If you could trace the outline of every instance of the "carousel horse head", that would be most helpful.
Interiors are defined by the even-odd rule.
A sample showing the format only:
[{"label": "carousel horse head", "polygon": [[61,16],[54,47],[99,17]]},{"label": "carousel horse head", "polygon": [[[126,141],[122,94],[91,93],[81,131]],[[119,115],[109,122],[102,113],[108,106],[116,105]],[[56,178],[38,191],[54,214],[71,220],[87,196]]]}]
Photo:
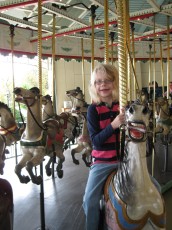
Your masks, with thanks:
[{"label": "carousel horse head", "polygon": [[149,110],[147,106],[142,104],[138,101],[136,101],[126,110],[126,138],[124,150],[125,151],[123,161],[119,165],[119,169],[115,171],[109,176],[105,185],[104,196],[105,194],[105,203],[106,223],[109,229],[113,230],[128,229],[133,230],[140,229],[144,230],[165,229],[165,225],[166,223],[164,202],[157,185],[154,180],[150,177],[147,166],[146,155],[146,146],[147,128],[149,124]]},{"label": "carousel horse head", "polygon": [[40,97],[40,90],[36,87],[32,87],[32,88],[28,90],[29,89],[25,89],[20,87],[15,87],[13,93],[14,91],[15,97],[15,101],[21,103],[25,104],[30,107],[33,105],[34,105],[35,101],[37,101]]},{"label": "carousel horse head", "polygon": [[76,87],[76,89],[74,89],[66,91],[66,95],[70,98],[71,98],[72,102],[72,107],[71,112],[77,112],[75,113],[79,112],[77,113],[82,112],[86,112],[87,110],[88,104],[85,102],[84,95],[81,89],[79,88],[81,87]]},{"label": "carousel horse head", "polygon": [[155,103],[156,115],[156,125],[155,132],[161,132],[165,135],[168,135],[170,133],[172,126],[172,118],[170,112],[170,106],[167,98],[165,97],[161,97],[157,98]]}]

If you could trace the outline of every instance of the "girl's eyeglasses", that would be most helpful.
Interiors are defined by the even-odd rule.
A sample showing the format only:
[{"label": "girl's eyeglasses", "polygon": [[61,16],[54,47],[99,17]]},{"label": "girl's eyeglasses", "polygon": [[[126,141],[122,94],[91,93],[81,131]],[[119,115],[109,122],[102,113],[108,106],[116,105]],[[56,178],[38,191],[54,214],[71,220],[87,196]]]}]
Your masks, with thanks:
[{"label": "girl's eyeglasses", "polygon": [[95,81],[95,85],[109,84],[110,84],[114,81],[106,79],[104,80],[97,80]]}]

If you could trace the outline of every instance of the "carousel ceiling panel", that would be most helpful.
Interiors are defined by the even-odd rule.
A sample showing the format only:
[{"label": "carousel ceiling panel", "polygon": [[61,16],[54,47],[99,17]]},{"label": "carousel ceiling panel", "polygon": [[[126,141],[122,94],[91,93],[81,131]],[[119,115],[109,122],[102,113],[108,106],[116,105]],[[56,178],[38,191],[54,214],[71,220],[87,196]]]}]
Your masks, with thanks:
[{"label": "carousel ceiling panel", "polygon": [[[7,25],[12,24],[17,27],[28,28],[34,31],[30,39],[31,42],[37,42],[38,18],[38,14],[42,13],[42,30],[43,32],[42,39],[52,39],[53,29],[56,37],[60,37],[67,36],[70,40],[70,37],[82,38],[91,39],[91,16],[93,12],[95,17],[94,22],[94,31],[95,41],[99,42],[100,49],[104,49],[104,39],[105,35],[104,30],[104,0],[42,0],[42,6],[41,11],[38,11],[38,0],[0,0],[0,22]],[[129,0],[129,5],[130,23],[131,27],[134,31],[134,38],[136,42],[152,42],[155,32],[158,39],[161,39],[165,42],[167,35],[167,28],[169,28],[170,36],[171,38],[172,26],[172,0]],[[118,40],[117,17],[116,4],[114,0],[108,0],[109,36],[109,43],[112,35],[113,35],[113,44],[117,46]],[[167,43],[162,45],[166,47]]]}]

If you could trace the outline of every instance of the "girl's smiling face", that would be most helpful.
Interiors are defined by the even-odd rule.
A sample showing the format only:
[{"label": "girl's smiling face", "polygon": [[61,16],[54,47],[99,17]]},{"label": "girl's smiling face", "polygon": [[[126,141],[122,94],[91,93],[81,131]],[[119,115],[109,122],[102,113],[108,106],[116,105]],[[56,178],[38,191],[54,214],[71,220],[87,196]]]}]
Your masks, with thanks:
[{"label": "girl's smiling face", "polygon": [[101,99],[101,101],[106,102],[110,102],[112,99],[113,83],[113,81],[108,78],[109,77],[105,75],[100,72],[98,73],[97,74],[97,75],[95,79],[95,86],[97,93]]}]

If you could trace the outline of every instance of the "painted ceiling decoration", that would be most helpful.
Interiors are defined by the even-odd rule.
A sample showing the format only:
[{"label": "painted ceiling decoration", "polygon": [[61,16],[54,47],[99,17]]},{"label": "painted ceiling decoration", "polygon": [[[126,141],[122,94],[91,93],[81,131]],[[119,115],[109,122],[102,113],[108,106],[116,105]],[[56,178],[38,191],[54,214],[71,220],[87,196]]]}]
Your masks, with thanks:
[{"label": "painted ceiling decoration", "polygon": [[[52,53],[52,38],[55,33],[55,47],[56,59],[61,58],[81,60],[82,50],[81,40],[83,39],[83,50],[85,59],[90,61],[91,55],[91,43],[92,33],[91,18],[94,14],[94,46],[95,59],[103,61],[104,57],[105,47],[104,8],[104,0],[42,0],[42,23],[41,27],[42,31],[42,54],[43,58],[51,57]],[[160,59],[161,48],[163,60],[166,61],[168,51],[172,49],[172,41],[171,37],[172,31],[172,0],[129,0],[129,9],[130,31],[134,31],[135,56],[136,60],[147,61],[150,55],[150,46],[155,43],[156,53],[152,48],[151,53],[155,54],[155,60]],[[14,44],[14,54],[19,55],[26,54],[24,55],[33,56],[37,55],[38,27],[38,0],[0,0],[0,53],[11,53],[11,45],[10,28],[13,24],[14,34],[13,40]],[[115,0],[108,0],[108,20],[109,42],[109,54],[116,54],[114,58],[117,59],[118,33],[117,12]],[[53,16],[55,16],[55,31],[53,31]],[[111,50],[113,45],[114,52]],[[113,34],[113,43],[112,41]]]}]

